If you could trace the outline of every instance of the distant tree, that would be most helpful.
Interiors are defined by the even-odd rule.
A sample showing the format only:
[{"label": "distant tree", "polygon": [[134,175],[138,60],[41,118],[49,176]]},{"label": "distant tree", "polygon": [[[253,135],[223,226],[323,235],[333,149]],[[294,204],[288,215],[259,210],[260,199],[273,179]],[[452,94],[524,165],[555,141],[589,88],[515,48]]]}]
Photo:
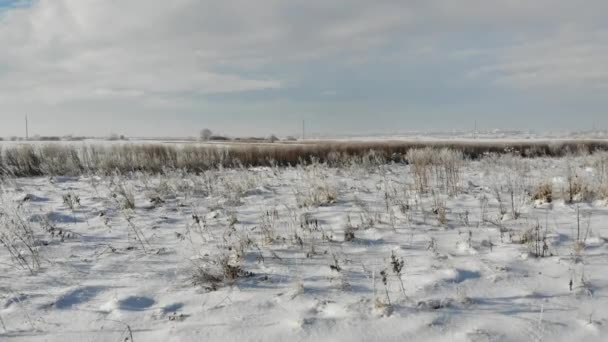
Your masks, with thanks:
[{"label": "distant tree", "polygon": [[207,141],[213,136],[213,132],[209,129],[205,128],[206,129],[201,130],[200,135],[201,140],[206,141]]},{"label": "distant tree", "polygon": [[279,140],[278,136],[277,138],[276,135],[272,134],[274,135],[271,135],[268,139],[269,141],[273,143]]},{"label": "distant tree", "polygon": [[215,135],[211,135],[208,140],[213,141],[227,141],[232,140],[228,137]]}]

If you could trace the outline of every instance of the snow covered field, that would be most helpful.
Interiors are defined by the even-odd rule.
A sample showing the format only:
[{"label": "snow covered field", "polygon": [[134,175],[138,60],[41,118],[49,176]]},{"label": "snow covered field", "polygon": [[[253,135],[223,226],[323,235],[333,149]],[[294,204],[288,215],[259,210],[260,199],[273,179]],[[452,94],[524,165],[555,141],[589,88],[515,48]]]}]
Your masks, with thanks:
[{"label": "snow covered field", "polygon": [[8,178],[1,180],[0,234],[0,341],[421,341],[604,341],[608,335],[608,154],[576,156],[558,159],[497,156],[467,162],[448,154],[432,156],[429,163],[422,154],[410,165],[354,162],[331,168],[321,164],[289,168],[248,168],[208,171],[199,175],[175,171],[160,176],[137,173],[128,175],[37,178]]}]

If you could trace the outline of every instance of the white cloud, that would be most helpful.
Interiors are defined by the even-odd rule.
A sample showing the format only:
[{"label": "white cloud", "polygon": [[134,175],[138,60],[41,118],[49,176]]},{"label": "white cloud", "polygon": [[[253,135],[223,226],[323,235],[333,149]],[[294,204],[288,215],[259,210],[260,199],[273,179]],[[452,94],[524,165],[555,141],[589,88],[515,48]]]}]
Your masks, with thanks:
[{"label": "white cloud", "polygon": [[469,76],[473,78],[488,78],[498,85],[530,89],[535,88],[605,88],[608,84],[608,31],[583,31],[563,31],[550,38],[525,42],[487,52],[489,56],[494,56],[494,62],[482,66],[470,72]]},{"label": "white cloud", "polygon": [[[187,92],[205,94],[277,88],[281,86],[281,81],[263,77],[249,78],[233,73],[216,71],[217,66],[236,52],[222,45],[229,45],[229,39],[223,39],[222,35],[213,36],[195,25],[189,28],[187,23],[181,21],[181,14],[196,1],[133,1],[41,0],[32,7],[8,12],[0,23],[0,44],[7,48],[0,61],[6,69],[0,80],[0,89],[5,96],[16,94],[46,101],[59,101],[95,97],[99,95],[150,94]],[[201,57],[200,51],[210,51],[211,58]]]},{"label": "white cloud", "polygon": [[354,53],[397,41],[403,45],[421,35],[482,25],[516,32],[533,24],[540,26],[554,24],[563,20],[585,23],[594,22],[606,7],[603,1],[590,1],[593,5],[581,6],[570,1],[503,1],[499,3],[478,0],[388,1],[339,0],[327,1],[283,1],[277,0],[255,1],[241,0],[220,2],[191,0],[153,1],[145,0],[38,0],[30,7],[7,12],[0,23],[0,44],[7,49],[0,59],[8,70],[0,81],[2,91],[26,91],[36,94],[63,97],[95,95],[98,89],[112,89],[112,93],[160,93],[189,92],[205,94],[279,88],[284,82],[268,76],[247,77],[241,72],[276,63],[282,64],[350,51]]},{"label": "white cloud", "polygon": [[[404,65],[426,64],[428,71],[435,65],[456,68],[450,75],[462,75],[462,81],[486,82],[491,85],[532,88],[605,86],[608,76],[605,14],[608,10],[608,0],[587,0],[584,5],[570,0],[411,0],[257,0],[38,0],[27,6],[0,12],[0,103],[17,111],[22,108],[51,106],[49,113],[77,111],[67,105],[79,101],[78,111],[82,113],[85,101],[105,101],[104,111],[120,111],[125,101],[131,100],[162,110],[169,110],[174,98],[176,109],[190,98],[193,103],[209,95],[297,87],[303,72],[309,79],[320,79],[316,94],[322,97],[327,84],[322,84],[322,71],[307,68],[311,60],[326,67],[349,67],[364,76],[379,64]],[[340,80],[328,85],[341,95]],[[407,79],[407,83],[416,83],[416,79]],[[461,62],[474,60],[475,65]]]}]

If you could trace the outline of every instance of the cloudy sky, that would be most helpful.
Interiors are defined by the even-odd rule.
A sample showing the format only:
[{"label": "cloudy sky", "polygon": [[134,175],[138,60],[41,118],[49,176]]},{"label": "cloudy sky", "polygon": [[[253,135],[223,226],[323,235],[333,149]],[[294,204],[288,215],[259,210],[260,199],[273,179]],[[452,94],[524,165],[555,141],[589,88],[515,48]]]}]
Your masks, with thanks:
[{"label": "cloudy sky", "polygon": [[103,136],[111,132],[150,136],[157,135],[176,136],[195,135],[202,126],[233,135],[297,134],[301,120],[306,119],[312,131],[324,133],[369,133],[436,129],[441,130],[470,128],[475,120],[484,128],[530,128],[541,130],[607,128],[608,117],[608,0],[495,0],[255,0],[0,0],[0,136],[21,134],[24,114],[29,115],[33,133],[48,135],[78,134]]}]

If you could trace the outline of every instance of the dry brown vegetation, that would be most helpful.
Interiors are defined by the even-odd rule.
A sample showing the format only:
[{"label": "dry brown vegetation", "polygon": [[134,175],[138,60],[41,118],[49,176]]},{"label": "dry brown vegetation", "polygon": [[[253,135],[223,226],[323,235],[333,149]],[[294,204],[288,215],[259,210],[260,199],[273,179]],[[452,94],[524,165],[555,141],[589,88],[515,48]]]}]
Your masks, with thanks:
[{"label": "dry brown vegetation", "polygon": [[245,144],[206,145],[192,144],[183,145],[153,144],[87,145],[66,145],[56,144],[38,145],[24,144],[6,147],[0,153],[0,174],[24,177],[29,176],[54,175],[78,175],[86,173],[126,173],[136,171],[155,173],[161,173],[169,169],[181,169],[191,172],[197,172],[220,167],[261,166],[283,166],[309,164],[313,161],[337,166],[345,164],[354,158],[362,162],[409,162],[407,156],[409,151],[425,148],[436,150],[453,150],[468,159],[478,159],[487,154],[502,154],[506,153],[527,157],[536,157],[543,156],[558,157],[575,153],[589,153],[608,150],[608,141],[514,142],[419,142],[397,141],[362,142],[316,141],[303,143]]},{"label": "dry brown vegetation", "polygon": [[546,203],[551,203],[553,200],[553,187],[551,183],[549,182],[545,182],[538,185],[532,196],[532,199],[536,201],[540,201]]}]

